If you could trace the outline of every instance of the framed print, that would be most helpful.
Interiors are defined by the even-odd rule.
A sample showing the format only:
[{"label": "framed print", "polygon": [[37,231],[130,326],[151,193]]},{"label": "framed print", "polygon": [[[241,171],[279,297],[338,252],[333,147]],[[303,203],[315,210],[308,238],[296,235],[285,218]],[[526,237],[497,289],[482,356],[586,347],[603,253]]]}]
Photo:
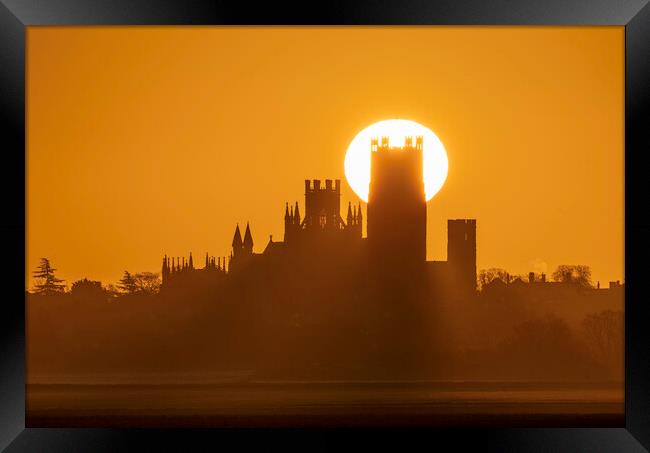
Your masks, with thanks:
[{"label": "framed print", "polygon": [[211,450],[227,441],[252,449],[275,442],[304,449],[322,446],[409,446],[444,437],[463,448],[503,451],[644,451],[648,446],[648,347],[641,261],[648,254],[647,188],[643,153],[648,147],[648,2],[537,5],[526,2],[486,5],[480,2],[325,6],[317,17],[300,10],[202,2],[143,4],[4,2],[1,48],[5,151],[6,267],[7,294],[3,319],[1,445],[11,451]]}]

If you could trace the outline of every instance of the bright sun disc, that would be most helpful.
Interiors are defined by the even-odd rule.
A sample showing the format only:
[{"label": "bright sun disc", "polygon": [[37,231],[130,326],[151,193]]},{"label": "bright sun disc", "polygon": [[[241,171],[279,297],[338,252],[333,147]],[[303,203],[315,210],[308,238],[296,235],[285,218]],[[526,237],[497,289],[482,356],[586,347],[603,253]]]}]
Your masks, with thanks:
[{"label": "bright sun disc", "polygon": [[423,136],[423,175],[426,200],[429,201],[443,186],[448,174],[448,160],[446,151],[442,143],[433,131],[418,123],[410,120],[394,119],[377,122],[367,127],[357,134],[348,147],[344,163],[344,170],[347,181],[355,193],[362,199],[367,202],[370,182],[370,162],[371,154],[370,143],[372,138],[389,137],[389,146],[403,146],[405,137],[412,136],[414,141],[416,136]]}]

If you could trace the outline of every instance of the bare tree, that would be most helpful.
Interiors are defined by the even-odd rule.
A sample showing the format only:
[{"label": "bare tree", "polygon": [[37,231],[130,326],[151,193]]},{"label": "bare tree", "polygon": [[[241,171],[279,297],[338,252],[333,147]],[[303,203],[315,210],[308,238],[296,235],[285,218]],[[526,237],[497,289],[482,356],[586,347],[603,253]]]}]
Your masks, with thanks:
[{"label": "bare tree", "polygon": [[553,279],[558,282],[575,283],[587,287],[591,287],[591,270],[589,266],[583,265],[559,265],[552,275]]},{"label": "bare tree", "polygon": [[583,329],[587,343],[597,360],[603,363],[610,364],[622,358],[623,351],[624,331],[623,311],[606,310],[601,312],[588,315],[582,322]]},{"label": "bare tree", "polygon": [[154,294],[158,292],[161,285],[161,281],[160,277],[158,273],[146,272],[137,273],[133,276],[136,289],[137,292],[145,294]]},{"label": "bare tree", "polygon": [[107,284],[104,289],[104,290],[109,301],[114,300],[120,295],[120,289],[116,286],[112,284]]},{"label": "bare tree", "polygon": [[508,274],[506,270],[499,268],[482,269],[478,275],[478,284],[479,288],[483,288],[483,287],[496,279],[498,279],[506,283],[507,278]]}]

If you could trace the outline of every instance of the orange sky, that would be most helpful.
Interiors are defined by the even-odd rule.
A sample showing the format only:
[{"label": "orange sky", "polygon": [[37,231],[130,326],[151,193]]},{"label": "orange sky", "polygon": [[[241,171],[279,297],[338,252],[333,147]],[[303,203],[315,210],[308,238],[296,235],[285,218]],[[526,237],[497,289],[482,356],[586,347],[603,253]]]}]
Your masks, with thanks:
[{"label": "orange sky", "polygon": [[83,277],[110,282],[118,280],[124,271],[159,270],[163,252],[178,257],[193,251],[200,264],[206,251],[214,255],[228,255],[235,223],[250,221],[257,251],[262,251],[270,235],[281,241],[285,201],[303,201],[304,178],[342,178],[342,207],[357,199],[344,180],[343,161],[347,145],[361,129],[381,119],[409,118],[431,128],[443,142],[449,155],[449,174],[445,186],[428,204],[428,259],[446,260],[446,218],[477,218],[478,268],[503,267],[514,273],[547,270],[550,274],[558,264],[590,264],[595,281],[623,280],[624,174],[624,28],[616,27],[29,27],[27,34],[27,265],[30,275],[41,256],[49,257],[67,283]]}]

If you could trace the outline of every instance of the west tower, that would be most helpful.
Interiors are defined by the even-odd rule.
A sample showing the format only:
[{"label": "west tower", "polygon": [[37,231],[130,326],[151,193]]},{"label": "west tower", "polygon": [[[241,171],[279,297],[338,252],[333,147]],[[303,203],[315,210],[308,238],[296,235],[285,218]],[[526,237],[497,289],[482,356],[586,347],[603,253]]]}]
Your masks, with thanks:
[{"label": "west tower", "polygon": [[380,143],[377,138],[371,139],[371,174],[367,215],[367,232],[370,251],[373,262],[378,265],[383,263],[392,268],[410,267],[426,263],[426,202],[423,177],[423,136],[418,136],[413,144],[413,137],[406,137],[403,147],[389,147],[388,137],[382,137]]}]

